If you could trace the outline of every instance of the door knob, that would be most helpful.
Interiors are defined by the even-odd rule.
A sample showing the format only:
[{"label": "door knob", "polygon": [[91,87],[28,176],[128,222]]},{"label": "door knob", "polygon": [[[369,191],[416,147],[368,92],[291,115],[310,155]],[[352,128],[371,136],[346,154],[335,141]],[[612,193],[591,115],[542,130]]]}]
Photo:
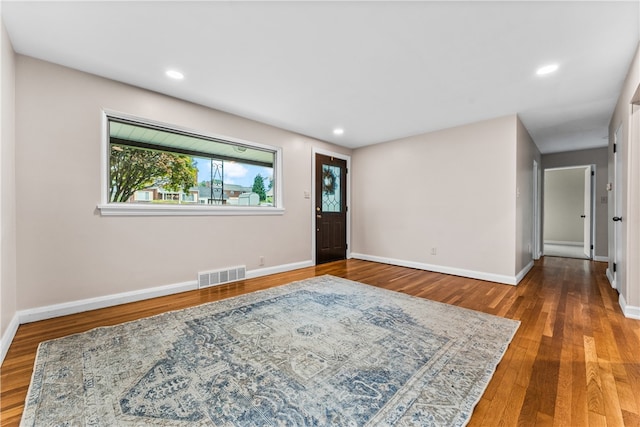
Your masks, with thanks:
[{"label": "door knob", "polygon": [[622,221],[622,217],[621,217],[616,216],[612,218],[614,222]]},{"label": "door knob", "polygon": [[320,214],[316,215],[317,218],[322,218],[322,215],[318,215]]}]

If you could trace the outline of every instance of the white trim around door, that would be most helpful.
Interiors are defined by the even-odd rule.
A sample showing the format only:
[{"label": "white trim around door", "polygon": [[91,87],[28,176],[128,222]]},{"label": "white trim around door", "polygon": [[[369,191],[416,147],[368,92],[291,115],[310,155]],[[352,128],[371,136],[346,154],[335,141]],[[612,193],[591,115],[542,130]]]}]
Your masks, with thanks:
[{"label": "white trim around door", "polygon": [[[350,207],[351,203],[351,156],[314,147],[312,149],[312,163],[310,181],[310,186],[311,190],[309,193],[311,202],[309,207],[310,211],[311,237],[311,258],[314,264],[316,263],[316,220],[315,199],[316,201],[315,182],[316,154],[335,157],[346,161],[347,165],[347,173],[346,177],[347,185],[347,204],[346,227],[346,240],[347,244],[346,257],[347,259],[351,258],[351,243],[350,239],[351,223],[351,211]],[[306,199],[307,194],[304,195]]]}]

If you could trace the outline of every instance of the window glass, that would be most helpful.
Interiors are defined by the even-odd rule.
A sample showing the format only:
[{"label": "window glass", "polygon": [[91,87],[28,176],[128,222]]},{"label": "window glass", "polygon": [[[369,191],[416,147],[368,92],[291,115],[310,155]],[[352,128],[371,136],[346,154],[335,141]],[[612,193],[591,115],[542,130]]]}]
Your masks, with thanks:
[{"label": "window glass", "polygon": [[276,151],[253,145],[198,135],[121,119],[109,117],[109,164],[108,197],[111,204],[153,204],[235,206],[276,206],[275,167]]},{"label": "window glass", "polygon": [[322,167],[322,212],[342,212],[341,201],[341,185],[340,181],[341,171],[339,166],[335,166],[323,164]]}]

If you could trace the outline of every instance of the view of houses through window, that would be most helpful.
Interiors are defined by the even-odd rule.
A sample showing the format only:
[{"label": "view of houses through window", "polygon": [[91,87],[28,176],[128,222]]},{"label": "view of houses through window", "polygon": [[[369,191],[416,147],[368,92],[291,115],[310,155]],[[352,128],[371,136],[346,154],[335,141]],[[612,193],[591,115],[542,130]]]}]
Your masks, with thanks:
[{"label": "view of houses through window", "polygon": [[162,204],[192,205],[275,206],[274,194],[275,188],[274,182],[275,152],[264,148],[196,135],[109,118],[109,202],[115,203]]}]

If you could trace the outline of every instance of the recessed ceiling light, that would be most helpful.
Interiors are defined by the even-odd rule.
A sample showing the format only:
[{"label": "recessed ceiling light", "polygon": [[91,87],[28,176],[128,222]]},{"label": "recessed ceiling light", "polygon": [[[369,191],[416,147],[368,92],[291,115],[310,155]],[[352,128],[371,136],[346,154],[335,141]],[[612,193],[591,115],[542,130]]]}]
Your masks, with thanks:
[{"label": "recessed ceiling light", "polygon": [[333,130],[333,134],[336,135],[343,135],[344,133],[344,129],[340,128],[336,128]]},{"label": "recessed ceiling light", "polygon": [[540,67],[536,72],[537,75],[546,75],[554,72],[558,70],[559,67],[558,64],[551,64]]},{"label": "recessed ceiling light", "polygon": [[166,75],[171,78],[174,79],[178,80],[182,80],[184,77],[183,73],[180,72],[176,70],[168,70],[167,72],[166,70]]}]

